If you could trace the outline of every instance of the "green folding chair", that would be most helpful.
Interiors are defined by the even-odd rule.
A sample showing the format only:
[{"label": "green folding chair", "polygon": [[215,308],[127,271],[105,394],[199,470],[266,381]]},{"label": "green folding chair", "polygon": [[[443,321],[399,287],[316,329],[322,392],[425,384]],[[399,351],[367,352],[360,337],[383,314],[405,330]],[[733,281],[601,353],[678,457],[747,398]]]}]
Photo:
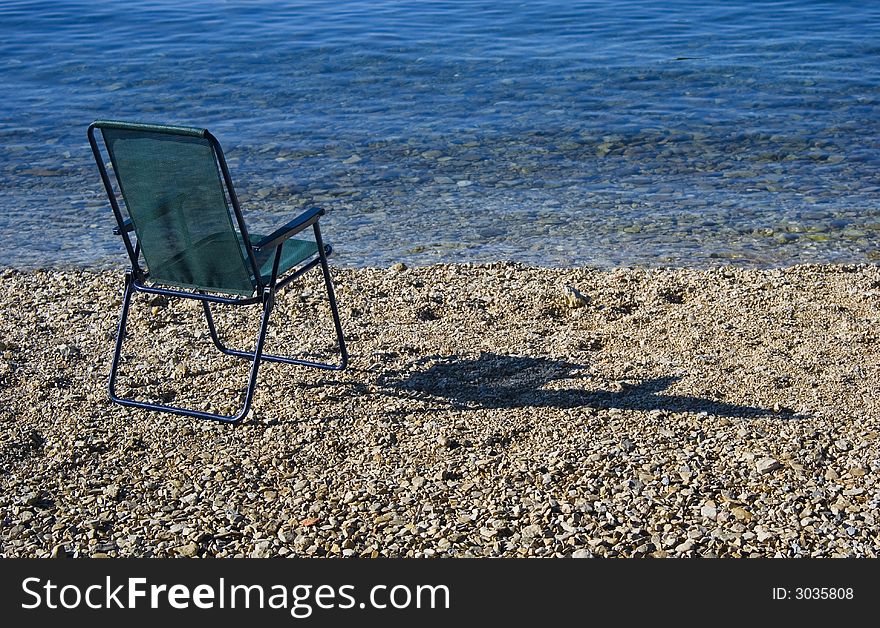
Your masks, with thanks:
[{"label": "green folding chair", "polygon": [[[327,259],[332,247],[323,243],[318,221],[324,209],[311,208],[267,236],[252,235],[248,232],[221,147],[215,137],[205,129],[114,121],[97,121],[89,126],[88,138],[118,226],[113,231],[121,236],[132,265],[125,273],[124,293],[108,387],[111,400],[123,405],[233,423],[241,421],[250,410],[261,360],[333,370],[345,369],[348,357]],[[131,299],[135,291],[201,301],[212,341],[221,352],[252,361],[243,406],[235,415],[226,415],[118,397],[115,386]],[[277,291],[319,264],[322,270],[338,343],[339,362],[332,364],[263,353],[263,346]],[[231,305],[263,305],[255,350],[249,351],[232,350],[220,341],[211,312],[211,303]],[[96,138],[96,130],[100,132],[127,216],[122,210]],[[312,226],[314,241],[291,237]]]}]

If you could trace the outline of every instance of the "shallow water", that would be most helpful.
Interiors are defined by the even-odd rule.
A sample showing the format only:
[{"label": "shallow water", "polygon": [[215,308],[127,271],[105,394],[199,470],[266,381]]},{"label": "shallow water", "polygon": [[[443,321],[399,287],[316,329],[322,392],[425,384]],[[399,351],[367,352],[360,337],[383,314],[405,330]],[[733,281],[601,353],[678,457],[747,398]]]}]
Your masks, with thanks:
[{"label": "shallow water", "polygon": [[0,4],[0,266],[121,265],[125,260],[86,140],[86,126],[97,117],[208,126],[222,141],[250,222],[258,229],[277,224],[301,207],[317,203],[329,209],[324,228],[342,266],[511,259],[539,265],[776,265],[803,262],[861,262],[880,258],[880,3],[851,1],[713,2],[684,0],[612,2],[388,2],[195,2],[91,0]]}]

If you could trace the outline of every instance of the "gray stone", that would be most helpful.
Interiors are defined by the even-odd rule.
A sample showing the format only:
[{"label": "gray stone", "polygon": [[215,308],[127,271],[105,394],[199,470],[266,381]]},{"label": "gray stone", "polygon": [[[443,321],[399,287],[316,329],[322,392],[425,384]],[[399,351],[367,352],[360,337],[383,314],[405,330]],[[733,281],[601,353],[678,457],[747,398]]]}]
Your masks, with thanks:
[{"label": "gray stone", "polygon": [[570,309],[575,309],[583,307],[589,304],[589,299],[575,288],[569,285],[565,285],[562,289],[562,292],[565,303]]},{"label": "gray stone", "polygon": [[688,539],[675,547],[675,553],[685,553],[689,552],[693,549],[694,545],[694,541],[692,539]]},{"label": "gray stone", "polygon": [[757,471],[762,474],[770,473],[777,470],[782,469],[782,464],[772,457],[766,457],[757,461],[756,466]]}]

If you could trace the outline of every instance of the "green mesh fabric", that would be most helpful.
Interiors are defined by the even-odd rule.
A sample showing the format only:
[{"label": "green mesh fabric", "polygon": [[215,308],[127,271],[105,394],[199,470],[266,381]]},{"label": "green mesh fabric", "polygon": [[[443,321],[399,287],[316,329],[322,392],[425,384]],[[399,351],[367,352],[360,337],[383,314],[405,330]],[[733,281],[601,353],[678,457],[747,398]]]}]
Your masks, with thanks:
[{"label": "green mesh fabric", "polygon": [[[282,256],[280,261],[278,275],[282,274],[318,252],[317,244],[313,241],[307,241],[290,238],[283,243]],[[256,252],[256,260],[260,267],[261,278],[264,284],[269,284],[276,249]],[[265,236],[251,234],[251,238],[256,243]]]},{"label": "green mesh fabric", "polygon": [[233,224],[212,147],[208,140],[193,133],[179,133],[138,128],[100,127],[128,212],[131,219],[152,281],[162,284],[237,295],[251,295],[257,286],[240,237]]}]

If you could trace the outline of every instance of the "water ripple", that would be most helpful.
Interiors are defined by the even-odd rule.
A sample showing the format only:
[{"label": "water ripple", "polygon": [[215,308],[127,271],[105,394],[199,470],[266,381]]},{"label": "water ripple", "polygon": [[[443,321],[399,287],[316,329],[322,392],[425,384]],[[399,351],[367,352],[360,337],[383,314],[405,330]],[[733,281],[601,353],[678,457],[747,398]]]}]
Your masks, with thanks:
[{"label": "water ripple", "polygon": [[268,1],[29,1],[0,3],[0,75],[5,93],[0,105],[0,265],[117,264],[123,259],[83,132],[91,119],[112,117],[208,126],[225,145],[250,221],[266,226],[313,202],[328,207],[328,230],[337,236],[338,263],[357,265],[510,259],[539,264],[780,264],[822,261],[862,261],[880,258],[880,4],[860,2],[747,1],[718,3],[691,0],[606,2],[539,0],[526,3],[365,1],[276,3]]}]

